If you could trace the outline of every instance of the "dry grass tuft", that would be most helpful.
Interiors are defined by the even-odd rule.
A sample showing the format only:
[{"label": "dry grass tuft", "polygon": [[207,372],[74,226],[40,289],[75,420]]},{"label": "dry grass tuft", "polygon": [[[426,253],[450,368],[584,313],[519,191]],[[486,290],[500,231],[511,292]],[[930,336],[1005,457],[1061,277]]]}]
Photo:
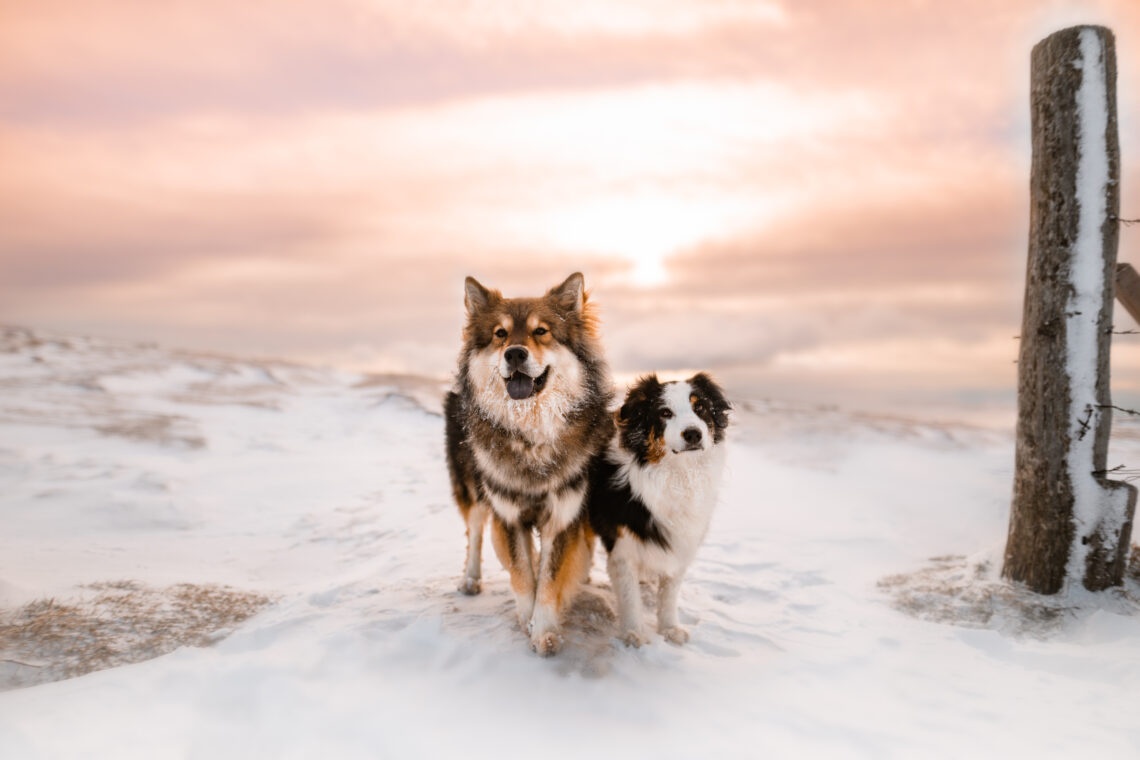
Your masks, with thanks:
[{"label": "dry grass tuft", "polygon": [[182,646],[207,646],[225,637],[232,628],[253,615],[271,601],[267,596],[220,586],[179,584],[158,590],[130,580],[90,584],[82,588],[88,593],[79,599],[62,602],[54,599],[36,600],[17,609],[0,614],[0,690],[70,678],[98,670],[133,663],[166,654]]},{"label": "dry grass tuft", "polygon": [[187,418],[175,415],[157,414],[131,416],[123,414],[111,422],[95,425],[94,429],[103,435],[123,437],[134,441],[155,443],[166,446],[180,446],[191,449],[205,448],[206,439],[200,435],[191,432],[192,424]]},{"label": "dry grass tuft", "polygon": [[998,577],[989,560],[970,560],[963,556],[932,557],[930,566],[911,573],[888,576],[879,581],[877,586],[892,597],[892,607],[919,619],[968,627],[993,629],[1016,636],[1045,637],[1059,630],[1066,621],[1077,618],[1097,604],[1120,614],[1137,614],[1140,610],[1140,547],[1134,546],[1124,586],[1096,595],[1079,595],[1080,602],[1060,594],[1051,596],[1036,594],[1020,584],[1010,583]]},{"label": "dry grass tuft", "polygon": [[1129,563],[1125,571],[1125,577],[1140,585],[1140,545],[1134,544],[1130,548]]},{"label": "dry grass tuft", "polygon": [[888,576],[879,581],[878,586],[892,596],[892,607],[923,620],[980,628],[995,628],[1019,635],[1050,632],[1061,623],[1065,608],[1049,597],[1041,597],[1000,580],[992,579],[990,563],[986,561],[971,563],[963,556],[932,557],[929,567],[911,573]]}]

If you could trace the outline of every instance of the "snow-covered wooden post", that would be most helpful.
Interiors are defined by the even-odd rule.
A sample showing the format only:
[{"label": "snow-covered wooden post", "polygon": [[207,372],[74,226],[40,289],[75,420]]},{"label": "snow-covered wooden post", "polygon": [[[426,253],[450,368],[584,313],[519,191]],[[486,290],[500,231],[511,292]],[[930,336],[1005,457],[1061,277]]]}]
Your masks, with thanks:
[{"label": "snow-covered wooden post", "polygon": [[1079,26],[1054,33],[1033,47],[1031,66],[1032,149],[1030,238],[1019,362],[1019,403],[1013,501],[1002,575],[1047,595],[1081,584],[1094,592],[1122,583],[1136,499],[1136,488],[1104,477],[1111,418],[1109,363],[1119,207],[1119,152],[1117,135],[1114,36],[1106,27]]}]

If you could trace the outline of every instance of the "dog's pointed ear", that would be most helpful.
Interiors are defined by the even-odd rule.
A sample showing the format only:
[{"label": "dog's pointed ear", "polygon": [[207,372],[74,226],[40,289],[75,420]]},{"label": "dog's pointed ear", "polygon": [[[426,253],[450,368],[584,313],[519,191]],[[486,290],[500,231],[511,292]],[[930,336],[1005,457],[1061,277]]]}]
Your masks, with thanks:
[{"label": "dog's pointed ear", "polygon": [[567,312],[577,312],[581,311],[585,303],[584,277],[579,271],[568,277],[562,284],[551,289],[548,294],[554,297],[561,308]]},{"label": "dog's pointed ear", "polygon": [[470,316],[484,309],[490,304],[493,293],[483,286],[476,280],[472,277],[468,276],[465,280],[465,296],[464,301],[467,314]]}]

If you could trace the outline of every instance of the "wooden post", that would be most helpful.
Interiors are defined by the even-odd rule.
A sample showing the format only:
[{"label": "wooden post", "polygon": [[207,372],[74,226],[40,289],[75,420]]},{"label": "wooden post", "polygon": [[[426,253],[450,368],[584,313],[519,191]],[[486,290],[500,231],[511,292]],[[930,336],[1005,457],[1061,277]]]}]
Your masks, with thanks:
[{"label": "wooden post", "polygon": [[1115,287],[1116,299],[1121,303],[1136,322],[1140,325],[1140,275],[1129,263],[1119,263],[1116,268]]},{"label": "wooden post", "polygon": [[1013,498],[1003,575],[1040,593],[1053,594],[1079,583],[1093,591],[1122,583],[1136,499],[1136,488],[1104,477],[1111,420],[1109,361],[1119,208],[1119,154],[1116,117],[1114,36],[1106,27],[1080,26],[1059,31],[1034,46],[1031,62],[1032,147],[1030,240],[1019,362],[1019,402]]}]

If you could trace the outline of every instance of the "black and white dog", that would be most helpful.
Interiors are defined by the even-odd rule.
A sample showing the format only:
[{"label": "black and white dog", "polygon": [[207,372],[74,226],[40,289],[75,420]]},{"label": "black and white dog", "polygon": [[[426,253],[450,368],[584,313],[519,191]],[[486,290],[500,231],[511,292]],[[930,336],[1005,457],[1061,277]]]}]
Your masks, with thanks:
[{"label": "black and white dog", "polygon": [[725,463],[725,434],[730,406],[721,388],[704,372],[683,381],[661,383],[654,374],[642,378],[631,388],[617,415],[617,430],[609,447],[593,459],[587,502],[591,528],[602,540],[608,555],[608,572],[617,600],[621,636],[627,645],[639,646],[647,641],[642,628],[642,607],[638,579],[658,579],[657,629],[668,641],[682,645],[690,634],[678,624],[677,606],[680,583],[707,531]]}]

